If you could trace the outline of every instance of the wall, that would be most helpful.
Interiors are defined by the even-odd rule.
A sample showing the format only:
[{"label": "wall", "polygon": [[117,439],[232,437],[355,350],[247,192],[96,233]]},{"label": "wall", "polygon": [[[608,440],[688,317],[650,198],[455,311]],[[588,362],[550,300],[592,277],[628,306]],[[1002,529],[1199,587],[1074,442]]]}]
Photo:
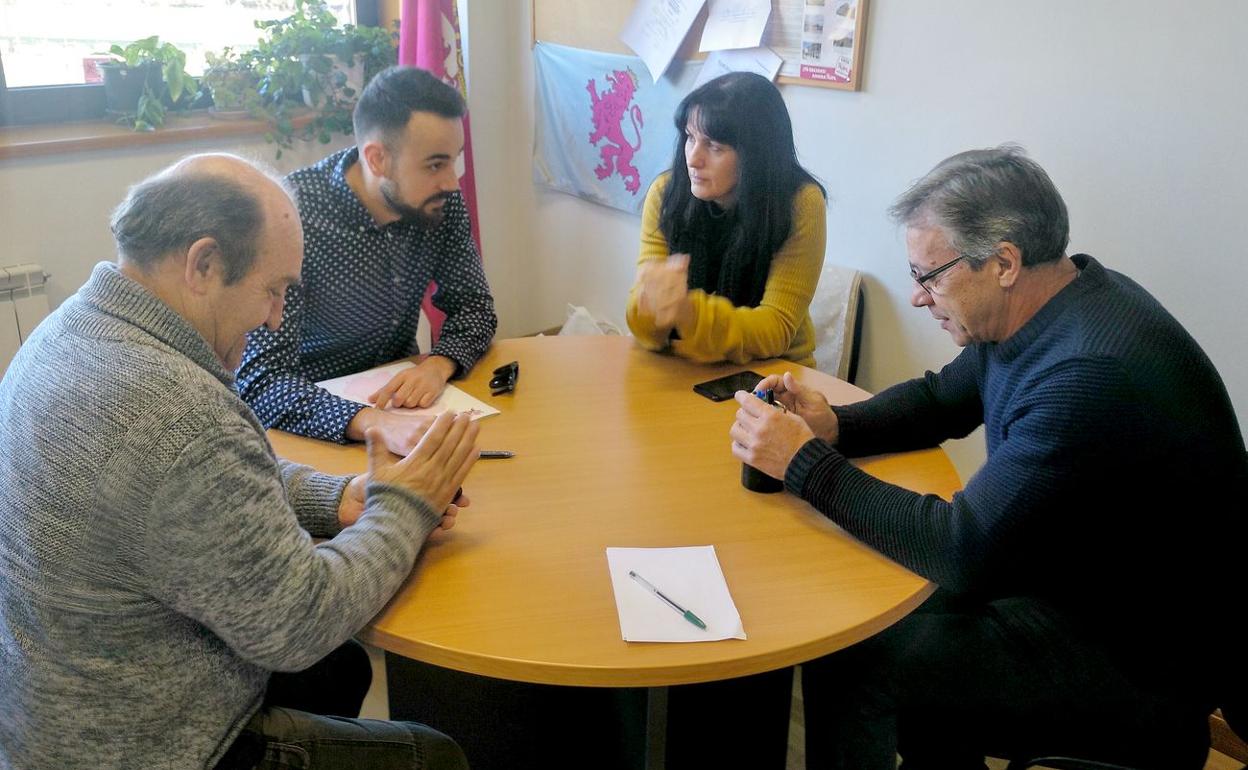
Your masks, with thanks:
[{"label": "wall", "polygon": [[[931,4],[873,0],[862,93],[785,86],[802,158],[830,187],[828,258],[867,273],[867,312],[860,382],[871,391],[947,362],[957,350],[924,313],[908,307],[909,284],[902,238],[883,216],[889,201],[937,161],[958,150],[1016,140],[1049,170],[1072,211],[1072,250],[1089,252],[1148,286],[1200,341],[1225,378],[1242,425],[1248,420],[1248,359],[1240,289],[1248,285],[1248,174],[1248,114],[1242,86],[1248,55],[1239,38],[1248,26],[1248,2],[1193,0],[1178,13],[1158,0],[1109,0],[1034,4],[957,0]],[[534,189],[530,179],[533,116],[529,2],[470,0],[463,18],[469,38],[470,103],[486,267],[500,309],[500,335],[514,336],[561,323],[569,300],[622,324],[622,307],[635,267],[639,219],[564,195]],[[40,261],[52,274],[50,297],[57,304],[80,285],[96,261],[113,257],[107,217],[130,184],[187,152],[230,148],[271,159],[271,148],[252,142],[225,148],[192,145],[0,163],[0,262]],[[950,446],[964,478],[982,461],[982,439]],[[282,159],[283,171],[314,160],[329,150],[314,144]]]},{"label": "wall", "polygon": [[285,172],[317,160],[336,146],[296,144],[295,150],[284,153],[281,163],[274,161],[274,148],[260,140],[225,144],[191,143],[117,151],[99,151],[62,156],[3,161],[0,168],[0,264],[38,262],[51,277],[48,282],[49,303],[56,307],[85,281],[96,262],[115,259],[115,248],[107,225],[113,209],[124,197],[129,186],[189,153],[227,150],[267,164]]},{"label": "wall", "polygon": [[[1203,345],[1226,381],[1243,427],[1248,419],[1248,362],[1242,292],[1248,281],[1244,244],[1248,243],[1248,108],[1242,85],[1248,62],[1241,35],[1248,29],[1248,4],[1226,0],[1193,0],[1180,11],[1158,0],[1029,3],[958,0],[928,4],[872,0],[863,91],[855,94],[788,85],[782,89],[790,108],[802,160],[828,184],[830,196],[828,259],[858,268],[867,275],[867,306],[860,383],[871,391],[946,363],[958,350],[924,312],[910,308],[905,245],[883,213],[892,199],[939,160],[957,151],[1011,141],[1021,143],[1050,173],[1072,212],[1071,253],[1085,251],[1133,277],[1152,291]],[[532,81],[528,4],[520,11],[472,0],[468,26],[474,49],[473,110],[475,147],[507,148],[497,165],[478,164],[479,185],[507,190],[484,214],[487,224],[500,203],[521,214],[485,239],[531,245],[514,269],[526,301],[517,310],[518,326],[536,329],[559,323],[569,300],[621,324],[624,300],[634,272],[639,219],[558,193],[531,189],[527,159],[532,147]],[[982,437],[949,446],[964,479],[983,461]]]}]

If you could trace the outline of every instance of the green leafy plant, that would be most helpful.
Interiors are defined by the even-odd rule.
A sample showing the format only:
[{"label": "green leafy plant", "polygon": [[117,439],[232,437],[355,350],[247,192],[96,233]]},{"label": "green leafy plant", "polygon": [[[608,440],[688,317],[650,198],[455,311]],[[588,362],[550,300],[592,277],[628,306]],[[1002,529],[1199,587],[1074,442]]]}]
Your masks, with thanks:
[{"label": "green leafy plant", "polygon": [[[312,109],[312,117],[298,132],[298,138],[329,143],[334,133],[351,134],[351,113],[360,87],[379,71],[395,63],[397,33],[377,28],[346,25],[340,27],[323,0],[296,0],[295,11],[282,19],[255,22],[263,34],[256,47],[241,56],[258,77],[258,90],[272,127],[266,138],[277,145],[279,159],[283,149],[291,147],[297,132],[295,117],[302,102]],[[362,80],[355,84],[348,79],[348,71],[362,66]]]},{"label": "green leafy plant", "polygon": [[134,117],[134,130],[152,130],[163,125],[166,113],[164,98],[168,96],[171,104],[177,104],[185,95],[193,97],[195,90],[194,79],[185,73],[186,54],[170,42],[160,43],[158,36],[151,36],[133,42],[125,46],[113,44],[107,53],[115,57],[117,61],[112,66],[133,70],[140,70],[151,67],[159,68],[163,79],[163,86],[155,89],[146,78]]},{"label": "green leafy plant", "polygon": [[220,55],[209,51],[205,55],[207,66],[200,80],[201,86],[211,95],[215,109],[221,112],[245,111],[256,117],[263,117],[262,101],[259,91],[259,78],[246,58],[240,56],[227,46]]}]

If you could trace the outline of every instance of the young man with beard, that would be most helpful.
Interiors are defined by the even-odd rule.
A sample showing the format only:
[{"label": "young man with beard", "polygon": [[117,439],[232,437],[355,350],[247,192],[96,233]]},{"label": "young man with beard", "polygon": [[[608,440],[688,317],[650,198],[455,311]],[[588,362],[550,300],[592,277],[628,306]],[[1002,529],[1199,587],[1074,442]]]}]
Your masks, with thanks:
[{"label": "young man with beard", "polygon": [[[305,238],[302,284],[289,289],[279,330],[258,329],[250,337],[238,375],[239,391],[266,426],[316,438],[341,442],[362,440],[368,427],[377,427],[390,451],[403,454],[416,444],[429,420],[382,411],[385,406],[429,406],[439,395],[450,378],[467,372],[487,348],[498,326],[494,306],[458,183],[456,160],[463,151],[465,103],[457,91],[424,70],[395,66],[377,75],[364,90],[352,116],[357,144],[287,177],[296,192]],[[317,381],[349,374],[418,353],[416,335],[422,297],[431,281],[438,284],[432,303],[447,314],[440,337],[418,366],[402,371],[373,394],[373,408],[338,398],[315,385]]]}]

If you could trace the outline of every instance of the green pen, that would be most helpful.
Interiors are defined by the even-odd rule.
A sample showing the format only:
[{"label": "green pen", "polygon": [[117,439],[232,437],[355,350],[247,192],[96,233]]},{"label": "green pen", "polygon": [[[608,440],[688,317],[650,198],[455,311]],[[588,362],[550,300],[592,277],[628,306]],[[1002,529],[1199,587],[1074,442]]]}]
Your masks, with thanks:
[{"label": "green pen", "polygon": [[683,608],[668,597],[634,571],[629,570],[629,576],[639,583],[683,616],[690,623],[703,630],[707,629],[706,624],[692,612]]}]

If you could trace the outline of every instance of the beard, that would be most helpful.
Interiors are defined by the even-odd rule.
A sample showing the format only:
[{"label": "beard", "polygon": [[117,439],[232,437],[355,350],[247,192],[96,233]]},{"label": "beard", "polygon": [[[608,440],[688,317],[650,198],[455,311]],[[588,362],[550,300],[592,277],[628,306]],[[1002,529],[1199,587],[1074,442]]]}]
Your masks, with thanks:
[{"label": "beard", "polygon": [[439,209],[430,211],[424,209],[435,202],[448,200],[453,193],[438,193],[429,197],[418,206],[413,206],[403,201],[396,183],[390,179],[383,179],[380,185],[380,192],[387,205],[403,222],[414,224],[423,229],[430,230],[439,226],[443,220],[443,211]]}]

